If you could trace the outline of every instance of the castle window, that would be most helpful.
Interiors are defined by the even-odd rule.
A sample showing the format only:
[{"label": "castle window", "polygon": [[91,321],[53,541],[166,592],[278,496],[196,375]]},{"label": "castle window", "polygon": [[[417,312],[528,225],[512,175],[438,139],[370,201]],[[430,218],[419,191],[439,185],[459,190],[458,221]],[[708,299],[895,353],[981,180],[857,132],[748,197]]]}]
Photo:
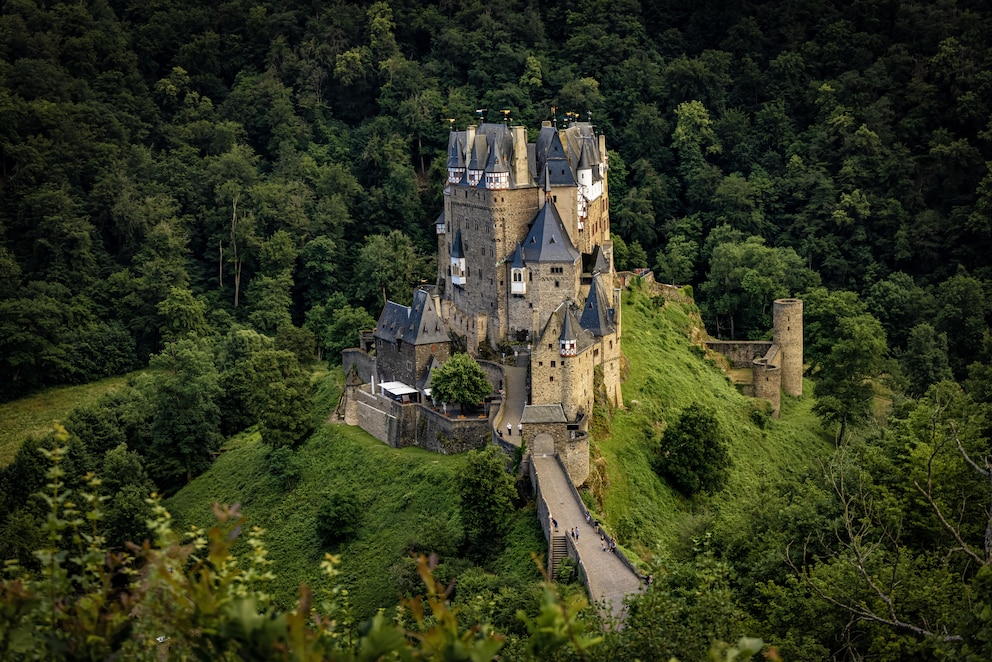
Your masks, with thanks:
[{"label": "castle window", "polygon": [[549,381],[552,382],[554,381],[554,377],[553,375],[551,376],[550,377]]},{"label": "castle window", "polygon": [[560,282],[557,280],[555,280],[555,286],[556,288],[560,287]]},{"label": "castle window", "polygon": [[552,368],[556,367],[556,361],[552,360],[554,361],[551,361],[551,366]]},{"label": "castle window", "polygon": [[548,345],[548,349],[552,349],[552,343],[549,343]]},{"label": "castle window", "polygon": [[598,357],[599,355],[599,349],[597,348],[595,349],[594,350],[594,357]]},{"label": "castle window", "polygon": [[543,367],[543,361],[539,361],[538,364],[539,367]]}]

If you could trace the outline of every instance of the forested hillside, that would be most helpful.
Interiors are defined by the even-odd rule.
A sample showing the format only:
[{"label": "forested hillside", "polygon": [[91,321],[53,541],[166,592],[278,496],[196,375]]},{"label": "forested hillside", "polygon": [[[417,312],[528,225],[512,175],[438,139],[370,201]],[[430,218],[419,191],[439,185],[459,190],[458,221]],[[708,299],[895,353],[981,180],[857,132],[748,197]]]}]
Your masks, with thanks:
[{"label": "forested hillside", "polygon": [[[408,302],[413,285],[434,279],[434,220],[440,209],[448,130],[482,120],[512,122],[535,130],[543,120],[589,120],[606,135],[616,268],[651,267],[660,281],[691,286],[711,335],[754,340],[768,335],[774,298],[799,295],[806,304],[806,358],[815,415],[838,454],[790,482],[760,485],[764,499],[742,500],[740,520],[711,526],[705,498],[671,493],[679,507],[699,510],[700,545],[676,551],[662,608],[641,614],[687,614],[694,643],[743,631],[773,639],[795,657],[991,656],[987,596],[992,574],[992,446],[992,9],[982,0],[751,2],[569,0],[328,2],[164,0],[7,0],[0,10],[0,401],[55,385],[80,384],[146,367],[122,389],[67,416],[65,476],[72,489],[84,489],[88,470],[108,476],[107,533],[111,547],[143,534],[149,489],[173,493],[212,465],[226,439],[253,427],[268,446],[272,472],[292,482],[292,451],[329,412],[311,406],[313,364],[336,359],[375,318],[385,298]],[[29,440],[0,476],[0,553],[36,570],[48,506],[41,498],[51,436]],[[646,638],[607,642],[650,658],[671,653],[654,647],[667,626],[645,616]],[[658,401],[660,423],[643,427],[645,445],[665,446],[666,425],[683,424],[671,401]],[[711,587],[712,602],[695,602],[688,587]],[[719,615],[722,631],[702,616]]]}]

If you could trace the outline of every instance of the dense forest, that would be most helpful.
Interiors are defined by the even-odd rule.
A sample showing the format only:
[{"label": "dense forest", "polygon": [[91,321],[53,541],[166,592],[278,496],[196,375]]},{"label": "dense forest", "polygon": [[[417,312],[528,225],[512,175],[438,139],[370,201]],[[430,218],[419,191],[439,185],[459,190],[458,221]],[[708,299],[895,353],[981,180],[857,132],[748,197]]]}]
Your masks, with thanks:
[{"label": "dense forest", "polygon": [[[806,301],[807,360],[819,417],[840,450],[827,471],[768,493],[783,513],[762,524],[758,505],[748,531],[719,531],[683,582],[735,581],[738,592],[716,606],[693,602],[684,613],[745,625],[797,658],[929,655],[988,657],[992,394],[992,10],[980,0],[698,2],[625,0],[309,2],[166,0],[7,0],[0,19],[0,400],[149,367],[125,391],[72,414],[66,473],[80,486],[88,470],[111,478],[110,543],[138,537],[149,489],[173,491],[209,467],[223,438],[255,425],[274,449],[292,448],[312,431],[310,367],[318,358],[333,363],[388,299],[408,301],[412,286],[430,279],[449,127],[506,119],[534,130],[545,120],[589,120],[606,135],[616,268],[652,267],[660,281],[692,286],[710,334],[727,338],[766,338],[774,298],[797,295]],[[30,441],[2,476],[0,552],[30,566],[46,508],[30,496],[45,484],[45,462],[33,448],[52,445],[52,439]],[[839,534],[782,557],[786,543],[832,527]],[[622,644],[648,657],[662,653],[632,635]],[[684,601],[676,572],[664,590]]]}]

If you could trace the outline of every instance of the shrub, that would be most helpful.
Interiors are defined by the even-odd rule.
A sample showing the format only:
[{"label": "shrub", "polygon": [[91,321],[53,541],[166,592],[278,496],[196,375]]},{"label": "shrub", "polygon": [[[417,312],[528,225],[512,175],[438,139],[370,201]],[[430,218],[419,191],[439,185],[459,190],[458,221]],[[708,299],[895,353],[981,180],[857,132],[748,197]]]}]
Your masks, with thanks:
[{"label": "shrub", "polygon": [[720,490],[726,483],[730,462],[725,435],[712,409],[694,403],[680,413],[677,419],[665,432],[662,438],[659,459],[656,469],[673,487],[687,496],[700,492],[712,493]]},{"label": "shrub", "polygon": [[342,543],[354,538],[360,528],[361,516],[361,508],[357,498],[353,493],[327,493],[319,504],[317,515],[317,533],[324,545],[329,546]]}]

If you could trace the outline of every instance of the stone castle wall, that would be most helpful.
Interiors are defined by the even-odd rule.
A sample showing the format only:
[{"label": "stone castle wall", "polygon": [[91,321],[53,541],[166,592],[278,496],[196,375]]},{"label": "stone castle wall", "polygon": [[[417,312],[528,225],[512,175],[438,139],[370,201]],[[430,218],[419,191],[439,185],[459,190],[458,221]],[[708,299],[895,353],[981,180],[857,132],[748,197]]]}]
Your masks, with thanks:
[{"label": "stone castle wall", "polygon": [[774,343],[770,341],[728,341],[713,340],[705,342],[708,348],[724,355],[729,360],[731,367],[736,369],[751,368],[754,360],[765,355]]},{"label": "stone castle wall", "polygon": [[755,359],[752,363],[752,377],[753,397],[769,401],[772,406],[772,416],[778,418],[780,410],[781,390],[781,382],[782,372],[780,366],[781,354],[777,345],[773,345],[764,356]]},{"label": "stone castle wall", "polygon": [[370,393],[370,385],[366,384],[348,391],[349,400],[355,400],[346,404],[349,418],[354,415],[357,424],[377,439],[395,448],[416,446],[435,452],[446,454],[458,453],[482,447],[491,441],[491,423],[488,416],[484,415],[470,418],[450,418],[442,413],[417,403],[403,404],[385,396]]},{"label": "stone castle wall", "polygon": [[375,358],[360,348],[350,348],[342,351],[342,368],[346,376],[353,365],[358,375],[363,382],[367,383],[371,381],[371,376],[375,374],[376,364]]}]

